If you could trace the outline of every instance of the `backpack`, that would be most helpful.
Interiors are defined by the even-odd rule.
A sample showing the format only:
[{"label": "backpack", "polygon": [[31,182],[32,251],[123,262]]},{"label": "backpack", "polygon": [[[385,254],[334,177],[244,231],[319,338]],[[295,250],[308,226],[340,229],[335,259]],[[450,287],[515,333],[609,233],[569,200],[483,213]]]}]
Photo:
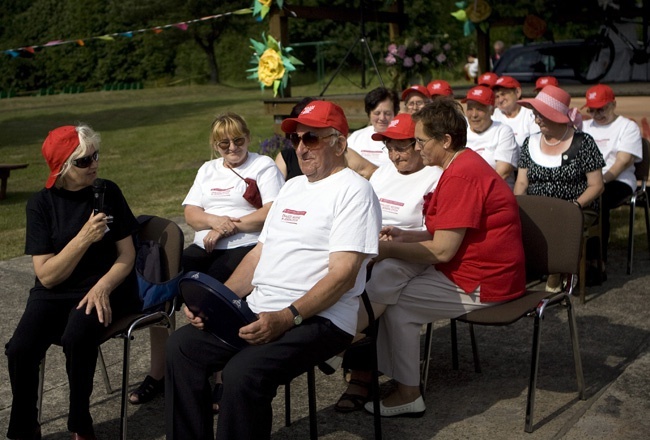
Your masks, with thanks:
[{"label": "backpack", "polygon": [[[163,275],[164,271],[161,245],[158,242],[150,240],[141,240],[137,235],[134,240],[136,248],[136,253],[135,268],[138,284],[139,296],[142,302],[141,310],[144,312],[151,312],[164,310],[166,302],[171,300],[179,294],[179,282],[182,276],[182,271],[175,275],[169,280],[164,280]],[[140,216],[138,219],[141,228],[152,218],[149,216]]]}]

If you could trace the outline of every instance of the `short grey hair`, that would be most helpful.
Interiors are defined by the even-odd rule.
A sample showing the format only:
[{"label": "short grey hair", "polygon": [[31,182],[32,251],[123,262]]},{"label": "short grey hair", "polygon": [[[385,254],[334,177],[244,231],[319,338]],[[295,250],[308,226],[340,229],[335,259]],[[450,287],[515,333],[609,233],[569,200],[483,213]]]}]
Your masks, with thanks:
[{"label": "short grey hair", "polygon": [[62,186],[66,176],[73,165],[71,164],[74,160],[88,155],[93,146],[95,151],[99,151],[101,142],[101,135],[95,131],[87,124],[79,123],[75,128],[79,138],[79,146],[75,149],[62,166],[55,183],[55,187],[60,188]]}]

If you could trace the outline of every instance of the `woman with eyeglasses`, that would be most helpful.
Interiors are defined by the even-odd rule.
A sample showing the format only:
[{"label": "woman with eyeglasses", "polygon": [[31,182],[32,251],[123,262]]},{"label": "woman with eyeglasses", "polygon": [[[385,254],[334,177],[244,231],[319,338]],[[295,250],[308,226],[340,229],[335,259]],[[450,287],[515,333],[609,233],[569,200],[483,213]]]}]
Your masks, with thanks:
[{"label": "woman with eyeglasses", "polygon": [[140,306],[134,269],[135,251],[132,236],[138,224],[118,186],[109,180],[103,180],[103,203],[98,205],[95,201],[93,184],[97,178],[100,135],[84,124],[76,126],[63,126],[52,130],[44,141],[42,152],[50,171],[45,187],[31,197],[27,204],[26,253],[31,255],[36,278],[29,295],[24,313],[6,349],[13,399],[7,437],[11,439],[41,439],[36,402],[40,362],[51,344],[63,345],[69,384],[69,410],[67,426],[74,440],[96,439],[89,404],[101,335],[109,324],[123,315],[138,310]]},{"label": "woman with eyeglasses", "polygon": [[[586,103],[583,107],[593,117],[583,123],[583,131],[593,137],[607,165],[602,169],[603,175],[604,191],[602,195],[602,240],[601,244],[603,263],[607,262],[607,251],[610,232],[610,211],[633,193],[637,185],[634,163],[643,160],[641,133],[637,124],[633,121],[616,113],[616,102],[613,90],[608,85],[600,84],[589,88],[586,93]],[[605,267],[600,268],[602,274],[598,274],[597,259],[598,251],[597,240],[589,240],[587,244],[587,257],[591,264],[587,273],[587,285],[597,284],[598,280],[606,281]]]},{"label": "woman with eyeglasses", "polygon": [[[387,129],[390,122],[399,111],[399,98],[395,92],[384,87],[378,87],[367,93],[364,99],[365,111],[369,118],[369,125],[352,133],[348,138],[348,148],[353,150],[366,160],[377,166],[389,163],[390,161],[386,152],[383,148],[383,143],[372,138],[372,134],[384,132]],[[351,166],[353,170],[357,166]]]},{"label": "woman with eyeglasses", "polygon": [[[382,228],[383,240],[379,242],[379,251],[366,291],[373,304],[379,298],[391,298],[380,319],[377,343],[378,370],[396,381],[395,390],[380,402],[380,414],[384,417],[420,417],[427,411],[420,390],[420,332],[423,324],[455,318],[468,312],[521,296],[525,288],[525,267],[518,205],[510,188],[491,166],[473,150],[466,148],[467,124],[461,105],[450,98],[437,98],[412,116],[415,123],[415,149],[427,167],[437,167],[443,172],[434,191],[428,194],[423,205],[425,230],[406,230],[396,227]],[[403,281],[400,285],[384,282],[398,277]],[[372,401],[362,407],[373,413]]]},{"label": "woman with eyeglasses", "polygon": [[[597,218],[597,199],[604,190],[602,169],[606,164],[593,138],[588,134],[578,131],[574,127],[574,114],[570,106],[571,96],[561,88],[550,85],[545,87],[535,98],[517,101],[519,104],[532,109],[541,133],[531,134],[523,143],[518,164],[519,169],[514,189],[516,195],[531,194],[564,199],[572,202],[581,208],[585,217],[585,226],[591,225]],[[548,277],[546,289],[550,291],[561,291],[561,278],[557,275]]]},{"label": "woman with eyeglasses", "polygon": [[419,84],[415,84],[402,91],[401,98],[404,103],[404,108],[406,113],[412,114],[419,110],[431,100],[431,94],[428,88]]},{"label": "woman with eyeglasses", "polygon": [[[186,222],[195,232],[193,243],[184,250],[182,264],[185,272],[194,271],[205,273],[222,282],[226,281],[243,258],[255,245],[271,205],[285,181],[279,169],[270,157],[248,151],[252,137],[246,122],[240,115],[229,112],[216,117],[212,124],[210,139],[212,159],[201,166],[183,203]],[[168,334],[165,328],[153,328],[151,332],[152,355],[150,373],[140,385],[130,396],[129,401],[134,404],[146,403],[164,390],[164,347]],[[244,197],[255,192],[259,193],[258,207]],[[218,386],[215,392],[215,404],[218,399]]]}]

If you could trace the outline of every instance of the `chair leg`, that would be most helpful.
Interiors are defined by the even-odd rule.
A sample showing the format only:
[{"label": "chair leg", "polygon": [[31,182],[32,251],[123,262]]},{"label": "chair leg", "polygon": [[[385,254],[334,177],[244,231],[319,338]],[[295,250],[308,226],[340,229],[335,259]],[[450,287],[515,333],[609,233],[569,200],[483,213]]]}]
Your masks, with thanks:
[{"label": "chair leg", "polygon": [[285,426],[287,427],[291,426],[291,403],[290,382],[289,382],[285,384]]},{"label": "chair leg", "polygon": [[644,193],[642,197],[643,209],[645,212],[645,231],[646,239],[648,242],[648,252],[650,252],[650,198],[648,198],[648,193]]},{"label": "chair leg", "polygon": [[114,390],[111,385],[109,376],[108,375],[103,353],[101,346],[98,346],[98,357],[100,368],[102,375],[107,394],[113,394]]},{"label": "chair leg", "polygon": [[[372,374],[371,392],[373,400],[373,416],[374,420],[375,440],[382,440],[382,428],[381,423],[380,402],[379,379],[379,374],[376,364],[373,369]],[[376,353],[375,358],[376,360]]]},{"label": "chair leg", "polygon": [[128,391],[130,364],[130,342],[133,338],[130,331],[125,335],[124,342],[123,364],[122,379],[121,406],[120,417],[120,440],[127,440],[127,411]]},{"label": "chair leg", "polygon": [[308,392],[309,421],[310,427],[310,440],[318,440],[317,415],[316,401],[315,380],[315,372],[314,368],[310,368],[307,372]]},{"label": "chair leg", "polygon": [[46,356],[43,356],[40,362],[39,367],[39,379],[37,399],[37,420],[39,424],[41,423],[42,413],[43,390],[44,388],[44,378],[45,372]]},{"label": "chair leg", "polygon": [[582,244],[582,249],[580,261],[579,272],[579,292],[580,300],[581,304],[585,304],[586,275],[586,238],[583,233]]},{"label": "chair leg", "polygon": [[469,323],[469,329],[471,341],[473,357],[475,369],[475,373],[481,373],[480,359],[479,357],[478,348],[475,335],[474,326],[472,323]]},{"label": "chair leg", "polygon": [[426,328],[425,345],[425,350],[421,374],[421,379],[423,390],[426,390],[427,386],[431,355],[432,335],[433,327],[433,323],[428,323]]},{"label": "chair leg", "polygon": [[632,196],[630,200],[629,228],[628,237],[627,262],[627,273],[629,276],[632,272],[633,257],[634,239],[634,229],[636,206],[636,196]]},{"label": "chair leg", "polygon": [[535,398],[539,359],[539,342],[541,330],[541,320],[539,316],[535,316],[534,321],[532,352],[529,381],[527,402],[525,418],[525,431],[529,433],[533,432],[534,402]]},{"label": "chair leg", "polygon": [[570,334],[577,380],[579,400],[585,400],[585,386],[582,363],[581,358],[578,339],[577,327],[572,301],[570,296],[566,296],[565,302],[567,309]]},{"label": "chair leg", "polygon": [[457,322],[455,319],[451,319],[450,324],[451,332],[452,364],[452,368],[457,371],[459,367],[458,357],[457,338]]}]

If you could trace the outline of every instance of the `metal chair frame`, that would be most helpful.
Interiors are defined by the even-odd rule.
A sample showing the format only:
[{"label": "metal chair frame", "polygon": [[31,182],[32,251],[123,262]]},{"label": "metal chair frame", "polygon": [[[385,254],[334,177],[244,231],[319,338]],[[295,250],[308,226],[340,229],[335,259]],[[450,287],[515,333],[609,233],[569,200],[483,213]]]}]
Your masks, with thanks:
[{"label": "metal chair frame", "polygon": [[[575,367],[579,400],[585,400],[585,385],[572,300],[580,261],[583,217],[580,208],[564,200],[537,196],[518,196],[522,221],[522,234],[529,278],[556,273],[570,274],[565,289],[559,293],[529,290],[520,298],[465,314],[451,321],[452,359],[454,369],[458,369],[458,356],[456,330],[456,321],[466,322],[469,326],[475,369],[477,373],[481,372],[480,362],[474,329],[474,325],[506,326],[513,323],[524,317],[532,317],[534,321],[531,360],[525,420],[525,431],[531,433],[533,429],[535,395],[539,366],[541,323],[547,308],[557,305],[562,305],[566,308]],[[428,324],[427,331],[422,376],[425,388],[429,369],[432,325]]]},{"label": "metal chair frame", "polygon": [[[380,409],[379,374],[377,367],[377,354],[375,345],[372,367],[372,374],[370,394],[373,399],[373,412],[375,440],[382,440],[382,433]],[[315,375],[315,368],[311,368],[307,372],[308,398],[309,419],[310,427],[310,440],[317,440],[318,438]],[[367,293],[364,291],[361,296],[369,318],[369,324],[367,336],[373,339],[376,345],[378,327],[378,323],[375,319],[373,310]],[[289,427],[291,424],[291,411],[290,382],[285,385],[285,426]]]},{"label": "metal chair frame", "polygon": [[[127,411],[130,362],[130,347],[135,331],[157,326],[163,326],[171,332],[175,327],[174,315],[176,306],[176,299],[167,303],[164,310],[153,312],[142,312],[128,315],[109,325],[103,336],[99,348],[98,358],[103,379],[107,393],[111,394],[115,391],[111,385],[101,348],[101,344],[113,338],[119,338],[123,340],[123,358],[120,421],[120,440],[127,440]],[[184,236],[180,228],[170,220],[154,216],[142,229],[139,234],[142,239],[158,241],[162,246],[165,266],[168,279],[181,271],[181,255],[183,250]],[[41,418],[46,357],[42,358],[39,370],[39,381],[37,405],[39,423]],[[175,251],[179,255],[169,255],[170,251]]]}]

